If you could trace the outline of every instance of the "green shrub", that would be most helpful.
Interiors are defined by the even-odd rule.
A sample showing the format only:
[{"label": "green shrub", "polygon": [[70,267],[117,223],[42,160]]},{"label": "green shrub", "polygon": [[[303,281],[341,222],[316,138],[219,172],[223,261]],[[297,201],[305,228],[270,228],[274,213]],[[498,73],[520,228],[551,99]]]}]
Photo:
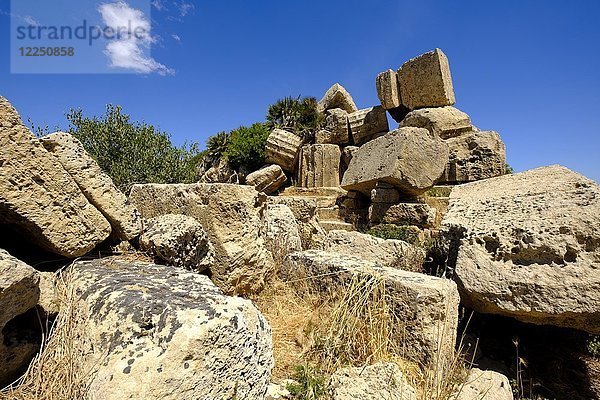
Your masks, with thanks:
[{"label": "green shrub", "polygon": [[191,183],[197,180],[197,164],[203,159],[196,145],[177,147],[172,144],[169,135],[144,122],[131,122],[129,115],[123,113],[120,106],[107,105],[105,114],[100,117],[84,117],[81,110],[71,110],[67,116],[70,125],[67,131],[80,140],[87,152],[97,161],[99,165],[113,180],[116,186],[125,193],[128,193],[132,185],[138,183]]},{"label": "green shrub", "polygon": [[269,106],[266,118],[268,125],[270,129],[277,128],[288,130],[298,135],[308,141],[314,139],[315,132],[319,129],[323,122],[323,116],[317,110],[317,100],[313,97],[300,98],[300,96],[296,98],[290,97],[286,97]]},{"label": "green shrub", "polygon": [[208,138],[206,148],[206,152],[207,156],[213,159],[217,159],[223,156],[226,152],[230,142],[230,133],[220,132]]},{"label": "green shrub", "polygon": [[514,169],[507,163],[505,163],[505,173],[506,175],[510,174],[514,174]]},{"label": "green shrub", "polygon": [[590,355],[595,358],[600,358],[600,335],[589,335],[589,337],[586,341],[586,349],[589,354]]},{"label": "green shrub", "polygon": [[265,162],[265,153],[266,141],[270,132],[269,128],[263,123],[256,123],[248,127],[241,127],[232,131],[230,134],[229,142],[225,154],[230,164],[234,169],[238,169],[244,167],[252,171],[259,169]]},{"label": "green shrub", "polygon": [[326,391],[326,378],[316,369],[308,365],[299,365],[295,367],[295,372],[293,379],[298,383],[292,383],[287,385],[286,388],[297,400],[315,400],[324,396]]},{"label": "green shrub", "polygon": [[381,238],[386,239],[393,239],[402,240],[409,243],[414,244],[419,244],[420,240],[419,239],[418,230],[413,227],[405,225],[385,224],[378,224],[367,229],[365,233]]}]

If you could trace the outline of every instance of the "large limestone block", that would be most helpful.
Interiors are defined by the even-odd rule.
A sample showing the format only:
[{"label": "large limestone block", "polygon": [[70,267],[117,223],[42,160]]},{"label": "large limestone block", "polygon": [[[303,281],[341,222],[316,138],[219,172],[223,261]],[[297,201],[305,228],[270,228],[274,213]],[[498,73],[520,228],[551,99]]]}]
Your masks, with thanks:
[{"label": "large limestone block", "polygon": [[334,83],[327,91],[322,99],[318,102],[317,106],[318,112],[324,112],[333,109],[338,108],[350,113],[354,112],[358,110],[353,99],[346,89],[338,83]]},{"label": "large limestone block", "polygon": [[68,271],[68,293],[73,293],[74,315],[78,315],[74,330],[83,338],[79,343],[87,356],[74,367],[86,370],[93,366],[88,398],[99,400],[143,399],[152,400],[230,399],[234,398],[255,399],[264,398],[270,379],[273,363],[271,330],[266,320],[249,300],[226,296],[205,276],[181,269],[113,258],[106,258],[77,263]]},{"label": "large limestone block", "polygon": [[384,267],[397,268],[406,270],[421,271],[425,255],[422,249],[400,240],[379,238],[368,234],[352,231],[333,230],[329,232],[320,245],[320,249],[342,255],[357,257],[370,262],[377,263]]},{"label": "large limestone block", "polygon": [[348,367],[340,369],[333,374],[329,381],[329,388],[331,400],[416,400],[417,396],[415,388],[409,383],[407,379],[396,364],[392,363],[377,363],[377,364],[361,367]]},{"label": "large limestone block", "polygon": [[319,131],[316,135],[316,143],[319,144],[329,144],[327,143],[345,145],[350,144],[348,118],[348,113],[341,109],[337,108],[326,111],[325,125],[325,129]]},{"label": "large limestone block", "polygon": [[458,137],[451,138],[446,141],[449,148],[449,161],[443,176],[440,182],[453,183],[462,183],[485,179],[494,177],[504,175],[506,166],[506,153],[505,146],[498,133],[491,131],[479,131],[468,133]]},{"label": "large limestone block", "polygon": [[134,185],[129,198],[146,219],[165,214],[183,214],[197,219],[208,234],[214,251],[214,261],[210,268],[213,280],[227,293],[247,293],[259,291],[264,284],[265,277],[274,269],[272,257],[259,233],[260,229],[260,208],[259,194],[253,187],[231,184],[146,184],[142,185]]},{"label": "large limestone block", "polygon": [[274,165],[269,165],[249,174],[246,178],[246,184],[254,186],[257,191],[267,193],[265,194],[270,194],[278,190],[287,180],[287,178],[284,172],[280,166],[273,164]]},{"label": "large limestone block", "polygon": [[428,130],[433,134],[439,136],[443,139],[448,139],[452,137],[460,136],[461,134],[473,131],[473,127],[469,116],[456,108],[449,106],[444,107],[426,108],[412,111],[404,118],[400,124],[401,127],[410,126],[424,128]]},{"label": "large limestone block", "polygon": [[166,214],[146,220],[145,229],[139,240],[141,248],[170,265],[200,272],[209,269],[214,261],[212,248],[208,236],[198,221],[192,217],[179,214]]},{"label": "large limestone block", "polygon": [[309,250],[288,255],[282,271],[283,276],[292,279],[307,280],[311,289],[326,293],[332,290],[343,290],[351,284],[352,279],[371,278],[383,280],[394,311],[405,324],[403,337],[393,338],[405,344],[407,351],[407,357],[419,362],[426,362],[436,354],[442,359],[446,360],[453,355],[457,331],[459,296],[455,283],[449,280],[393,268],[383,267],[373,262],[366,261],[357,257],[342,255],[336,253],[317,250]]},{"label": "large limestone block", "polygon": [[424,203],[400,203],[394,204],[376,203],[372,203],[369,209],[369,221],[373,223],[386,223],[402,225],[412,225],[424,228],[430,228],[435,224],[437,214],[436,209]]},{"label": "large limestone block", "polygon": [[30,341],[25,337],[20,337],[18,328],[10,326],[9,321],[36,306],[40,295],[39,282],[39,275],[33,268],[17,259],[4,250],[0,249],[0,375],[0,387],[4,387],[17,378],[17,374],[25,369],[39,348],[39,344]]},{"label": "large limestone block", "polygon": [[378,181],[387,183],[396,187],[402,192],[409,195],[419,195],[433,186],[443,173],[448,161],[448,146],[443,140],[430,134],[426,129],[408,127],[398,129],[365,144],[356,152],[343,178],[341,186],[345,189],[359,191],[368,196]]},{"label": "large limestone block", "polygon": [[113,235],[122,240],[130,240],[136,237],[141,233],[142,227],[141,219],[137,210],[128,202],[127,198],[114,184],[109,176],[101,170],[99,166],[85,150],[81,142],[71,135],[63,132],[57,132],[41,138],[41,142],[45,148],[57,158],[62,166],[72,177],[88,200],[96,207],[111,224]]},{"label": "large limestone block", "polygon": [[262,237],[264,238],[266,247],[271,253],[276,261],[280,262],[290,253],[302,250],[302,243],[298,224],[292,211],[286,204],[266,204],[263,210],[261,232]]},{"label": "large limestone block", "polygon": [[400,89],[398,81],[397,72],[389,69],[377,75],[376,84],[377,94],[383,108],[387,110],[396,108],[401,106],[402,104],[400,97]]},{"label": "large limestone block", "polygon": [[443,220],[443,228],[452,237],[460,239],[455,271],[463,302],[478,312],[505,315],[529,323],[575,328],[596,334],[600,333],[600,219],[600,187],[592,180],[561,166],[550,166],[455,187],[451,192],[449,210]]},{"label": "large limestone block", "polygon": [[352,138],[354,144],[359,145],[368,142],[368,141],[389,131],[389,127],[385,110],[380,106],[376,106],[369,108],[360,110],[348,115],[348,119]]},{"label": "large limestone block", "polygon": [[512,390],[508,378],[501,374],[493,371],[481,370],[477,368],[473,368],[469,372],[466,382],[459,389],[456,394],[451,397],[451,400],[512,400],[514,399]]},{"label": "large limestone block", "polygon": [[299,150],[302,144],[302,139],[293,133],[280,129],[274,129],[269,136],[266,143],[266,160],[268,163],[277,164],[287,171],[294,172],[296,165]]},{"label": "large limestone block", "polygon": [[284,205],[290,208],[297,223],[303,250],[313,247],[313,237],[324,236],[325,233],[319,222],[317,214],[317,200],[314,198],[298,196],[269,196],[267,199],[267,204],[279,204]]},{"label": "large limestone block", "polygon": [[68,257],[78,257],[93,249],[96,245],[108,238],[111,232],[110,224],[102,215],[86,198],[73,179],[56,158],[48,152],[23,124],[17,112],[4,97],[0,97],[0,223],[14,224],[19,229],[25,232],[28,238],[49,251]]},{"label": "large limestone block", "polygon": [[439,107],[455,104],[455,99],[451,76],[447,57],[439,48],[424,54],[405,62],[398,71],[398,78],[400,87],[402,103],[408,108],[412,110],[417,108],[430,107]]},{"label": "large limestone block", "polygon": [[299,169],[299,185],[306,188],[323,187],[335,187],[339,186],[339,176],[341,156],[341,151],[338,145],[330,144],[316,144],[302,146]]}]

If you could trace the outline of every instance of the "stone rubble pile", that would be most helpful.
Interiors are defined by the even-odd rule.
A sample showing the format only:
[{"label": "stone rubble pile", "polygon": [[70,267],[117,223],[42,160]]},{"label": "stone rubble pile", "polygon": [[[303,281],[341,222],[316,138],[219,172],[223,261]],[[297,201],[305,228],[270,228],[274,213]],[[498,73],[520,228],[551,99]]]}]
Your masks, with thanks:
[{"label": "stone rubble pile", "polygon": [[[7,100],[0,96],[0,231],[0,342],[0,387],[20,377],[42,345],[37,313],[52,318],[63,311],[66,292],[77,317],[71,331],[86,356],[76,361],[78,369],[91,369],[90,397],[109,400],[125,398],[165,399],[288,398],[289,393],[271,382],[273,347],[270,325],[251,301],[234,296],[258,294],[275,276],[290,282],[305,281],[312,292],[325,296],[358,280],[381,282],[389,293],[390,305],[401,320],[404,334],[390,338],[406,347],[406,357],[422,366],[434,359],[448,361],[455,357],[460,305],[484,314],[497,314],[527,323],[575,329],[600,335],[600,189],[597,183],[563,167],[551,166],[513,175],[505,175],[505,147],[498,133],[476,129],[468,115],[457,108],[448,60],[439,48],[378,74],[374,84],[380,103],[360,110],[347,90],[336,82],[317,104],[324,122],[309,140],[282,129],[273,129],[265,143],[267,166],[238,174],[220,161],[210,165],[201,182],[193,184],[135,184],[128,197],[122,194],[75,137],[62,131],[36,139]],[[342,368],[329,378],[328,393],[334,399],[414,399],[419,394],[395,364]],[[451,399],[513,399],[510,385],[505,375],[473,368],[464,386]],[[65,263],[48,273],[35,270],[36,264],[5,248],[5,237],[13,234],[24,242],[25,254],[44,253],[64,257]],[[430,261],[424,240],[443,240],[447,247],[444,277],[425,275],[423,265]],[[355,230],[383,224],[406,229],[407,240],[382,239]],[[107,256],[100,250],[132,248],[146,260],[127,258],[127,254]],[[390,128],[388,114],[399,126]],[[408,244],[409,233],[418,239]],[[60,275],[54,272],[69,264]]]}]

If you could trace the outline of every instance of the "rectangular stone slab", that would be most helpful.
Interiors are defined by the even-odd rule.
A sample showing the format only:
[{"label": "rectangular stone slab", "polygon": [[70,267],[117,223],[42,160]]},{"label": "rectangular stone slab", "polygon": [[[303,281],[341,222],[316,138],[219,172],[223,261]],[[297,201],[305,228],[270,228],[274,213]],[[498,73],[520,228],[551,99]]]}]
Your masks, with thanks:
[{"label": "rectangular stone slab", "polygon": [[459,297],[456,285],[453,281],[398,269],[380,266],[376,263],[360,259],[356,257],[318,250],[309,250],[290,254],[286,260],[282,272],[286,280],[307,280],[310,289],[325,293],[331,290],[345,290],[355,277],[376,277],[384,280],[389,295],[393,302],[392,307],[405,323],[406,335],[394,339],[404,341],[409,352],[419,358],[415,361],[426,362],[440,350],[439,356],[444,358],[452,357],[457,333]]}]

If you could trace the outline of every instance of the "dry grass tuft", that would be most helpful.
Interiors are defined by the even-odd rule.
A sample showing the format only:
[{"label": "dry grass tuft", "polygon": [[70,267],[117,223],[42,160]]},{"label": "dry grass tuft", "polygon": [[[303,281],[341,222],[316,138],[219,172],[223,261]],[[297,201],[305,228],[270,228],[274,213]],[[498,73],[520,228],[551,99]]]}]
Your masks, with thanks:
[{"label": "dry grass tuft", "polygon": [[[256,298],[257,306],[269,321],[273,330],[273,339],[275,362],[274,378],[276,382],[292,377],[298,365],[312,365],[317,370],[330,374],[340,367],[349,366],[362,366],[380,362],[394,362],[417,390],[419,400],[449,400],[465,381],[467,376],[466,364],[459,351],[451,360],[440,356],[441,350],[425,366],[413,361],[417,355],[413,354],[402,339],[405,335],[403,321],[393,311],[391,293],[387,290],[384,278],[375,274],[356,274],[347,285],[334,287],[328,294],[315,293],[309,285],[312,279],[287,283],[280,280],[273,282]],[[442,327],[439,334],[446,334],[447,327]]]},{"label": "dry grass tuft", "polygon": [[44,338],[40,352],[32,362],[23,377],[9,387],[0,392],[0,400],[69,400],[86,398],[87,388],[92,371],[81,370],[81,361],[85,356],[84,344],[85,338],[78,336],[76,328],[78,317],[74,303],[73,293],[68,290],[67,285],[61,277],[57,289],[60,302],[60,313],[52,326],[48,336]]}]

